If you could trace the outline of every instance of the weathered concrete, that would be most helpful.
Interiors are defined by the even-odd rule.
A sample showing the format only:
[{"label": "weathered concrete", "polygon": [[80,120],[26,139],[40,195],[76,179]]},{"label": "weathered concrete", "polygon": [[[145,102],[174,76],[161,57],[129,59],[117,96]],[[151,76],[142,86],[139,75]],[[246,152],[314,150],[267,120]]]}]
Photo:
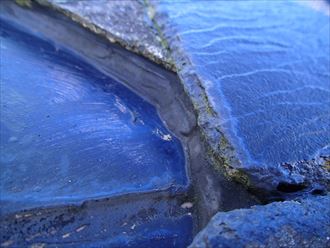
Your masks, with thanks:
[{"label": "weathered concrete", "polygon": [[164,66],[169,69],[174,70],[175,68],[171,61],[166,45],[160,36],[156,26],[155,27],[148,15],[153,13],[148,13],[143,0],[131,0],[127,1],[117,0],[67,0],[19,0],[16,2],[25,7],[31,8],[35,2],[53,9],[62,13],[91,31],[103,36],[111,43],[117,43],[127,49],[143,56],[155,62]]},{"label": "weathered concrete", "polygon": [[302,248],[305,247],[322,248],[330,246],[330,195],[326,196],[310,197],[304,200],[289,201],[278,203],[274,203],[264,206],[259,206],[248,209],[241,209],[223,213],[219,213],[213,217],[207,227],[196,236],[193,242],[189,247],[192,248],[216,248],[234,247],[237,248],[243,247],[256,248],[298,247]]}]

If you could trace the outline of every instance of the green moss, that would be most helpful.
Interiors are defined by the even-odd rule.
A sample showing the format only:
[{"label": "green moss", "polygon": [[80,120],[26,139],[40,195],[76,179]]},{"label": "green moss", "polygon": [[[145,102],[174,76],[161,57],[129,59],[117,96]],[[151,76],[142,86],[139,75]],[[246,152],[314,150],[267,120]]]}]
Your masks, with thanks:
[{"label": "green moss", "polygon": [[156,12],[154,8],[149,2],[148,0],[144,0],[144,4],[147,9],[147,13],[150,19],[154,25],[155,28],[159,36],[160,40],[160,42],[163,48],[169,51],[169,45],[166,39],[164,38],[163,33],[160,27],[157,22],[156,23],[155,16]]},{"label": "green moss", "polygon": [[206,110],[209,115],[214,116],[215,116],[215,112],[211,106],[209,102],[208,96],[207,95],[203,87],[202,91],[203,89],[203,95],[202,93],[203,100],[206,106]]},{"label": "green moss", "polygon": [[16,4],[20,5],[22,7],[26,7],[30,8],[32,7],[32,3],[31,0],[15,0]]},{"label": "green moss", "polygon": [[166,60],[165,64],[166,68],[171,70],[175,72],[178,71],[176,65],[176,63],[172,60],[171,55],[170,57],[171,52],[169,44],[165,38],[161,29],[161,28],[155,19],[155,16],[156,12],[154,8],[149,2],[148,0],[144,0],[143,2],[146,8],[148,17],[149,17],[152,22],[155,29],[158,35],[159,39],[159,41],[164,50],[167,51],[167,52],[169,56],[166,56]]},{"label": "green moss", "polygon": [[[251,185],[250,181],[248,177],[242,170],[238,169],[232,167],[231,164],[230,160],[226,157],[225,156],[221,156],[215,151],[211,148],[208,148],[207,151],[209,157],[214,165],[216,171],[223,174],[230,180],[232,180],[241,184],[247,188],[249,188]],[[220,142],[221,144],[222,142],[225,147],[229,146],[225,138],[221,138]]]},{"label": "green moss", "polygon": [[324,164],[324,168],[329,172],[330,172],[330,160],[327,159]]},{"label": "green moss", "polygon": [[223,135],[220,139],[220,144],[219,142],[220,148],[224,148],[228,147],[228,142],[225,138]]}]

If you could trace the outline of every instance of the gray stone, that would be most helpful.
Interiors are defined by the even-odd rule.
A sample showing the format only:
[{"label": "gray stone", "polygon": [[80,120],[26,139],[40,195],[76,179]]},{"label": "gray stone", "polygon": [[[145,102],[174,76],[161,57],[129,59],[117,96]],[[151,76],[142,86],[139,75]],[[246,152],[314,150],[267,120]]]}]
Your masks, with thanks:
[{"label": "gray stone", "polygon": [[154,25],[148,15],[152,15],[145,6],[144,1],[134,0],[130,1],[112,0],[111,1],[105,0],[34,0],[38,3],[52,8],[62,13],[91,31],[106,37],[110,42],[119,44],[129,50],[144,56],[151,60],[168,68],[173,70],[174,66],[170,62],[168,50],[166,49],[162,39],[158,34],[157,28]]},{"label": "gray stone", "polygon": [[224,213],[219,213],[213,217],[205,229],[200,232],[195,238],[189,248],[216,247],[232,247],[236,248],[245,247],[274,247],[330,247],[330,196],[311,197],[304,200],[291,201],[274,203],[264,206],[259,206],[248,209],[244,209],[236,210]]}]

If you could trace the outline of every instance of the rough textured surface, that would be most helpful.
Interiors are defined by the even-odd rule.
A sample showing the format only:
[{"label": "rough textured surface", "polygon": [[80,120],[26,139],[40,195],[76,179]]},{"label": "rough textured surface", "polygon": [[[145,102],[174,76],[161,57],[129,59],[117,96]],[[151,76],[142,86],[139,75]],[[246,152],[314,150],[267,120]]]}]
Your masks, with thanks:
[{"label": "rough textured surface", "polygon": [[14,214],[0,217],[0,247],[6,247],[125,247],[162,247],[167,248],[172,247],[183,248],[190,244],[192,240],[192,217],[189,209],[181,208],[182,201],[177,198],[173,198],[160,194],[141,194],[127,198],[123,197],[87,202],[80,206],[71,206],[51,208],[46,209],[42,208],[29,211],[18,212]]},{"label": "rough textured surface", "polygon": [[133,51],[146,57],[157,63],[161,64],[168,68],[173,70],[174,66],[170,62],[168,50],[163,48],[166,46],[159,35],[159,33],[149,17],[149,13],[143,0],[87,0],[34,0],[43,5],[49,6],[63,13],[75,21],[94,32],[103,35],[111,42],[118,43],[127,49]]},{"label": "rough textured surface", "polygon": [[162,1],[156,4],[156,20],[167,38],[181,79],[199,114],[198,124],[202,127],[211,150],[221,167],[225,167],[228,174],[253,188],[279,196],[296,191],[306,191],[314,189],[329,189],[329,167],[330,119],[329,115],[330,105],[330,33],[329,16],[324,12],[315,10],[309,6],[291,1],[215,1],[208,5],[201,1]]},{"label": "rough textured surface", "polygon": [[307,247],[322,248],[330,246],[330,195],[326,196],[312,197],[307,199],[277,203],[273,203],[265,206],[259,206],[248,209],[235,210],[225,213],[219,213],[213,217],[207,227],[196,236],[193,242],[189,247],[192,248],[233,247],[237,248],[244,247],[273,247]]}]

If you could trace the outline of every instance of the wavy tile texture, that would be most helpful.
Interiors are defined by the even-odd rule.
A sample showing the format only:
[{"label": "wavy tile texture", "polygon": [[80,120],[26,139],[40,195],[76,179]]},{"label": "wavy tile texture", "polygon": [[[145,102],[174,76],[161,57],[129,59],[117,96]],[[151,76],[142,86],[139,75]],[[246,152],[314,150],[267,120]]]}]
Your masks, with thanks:
[{"label": "wavy tile texture", "polygon": [[52,45],[17,30],[2,22],[1,29],[1,176],[0,185],[2,213],[15,211],[21,209],[48,205],[74,203],[86,200],[134,192],[150,191],[168,188],[175,188],[187,187],[187,179],[185,169],[185,158],[181,144],[165,127],[159,118],[154,107],[116,81],[104,75],[81,61],[73,55],[58,49]]},{"label": "wavy tile texture", "polygon": [[217,112],[223,132],[235,149],[238,157],[244,167],[255,166],[276,166],[281,163],[312,159],[330,154],[330,41],[330,31],[329,17],[324,13],[292,1],[186,1],[166,1],[159,4],[159,9],[168,14],[168,20],[176,30],[182,46],[191,61],[205,88],[213,109]]}]

